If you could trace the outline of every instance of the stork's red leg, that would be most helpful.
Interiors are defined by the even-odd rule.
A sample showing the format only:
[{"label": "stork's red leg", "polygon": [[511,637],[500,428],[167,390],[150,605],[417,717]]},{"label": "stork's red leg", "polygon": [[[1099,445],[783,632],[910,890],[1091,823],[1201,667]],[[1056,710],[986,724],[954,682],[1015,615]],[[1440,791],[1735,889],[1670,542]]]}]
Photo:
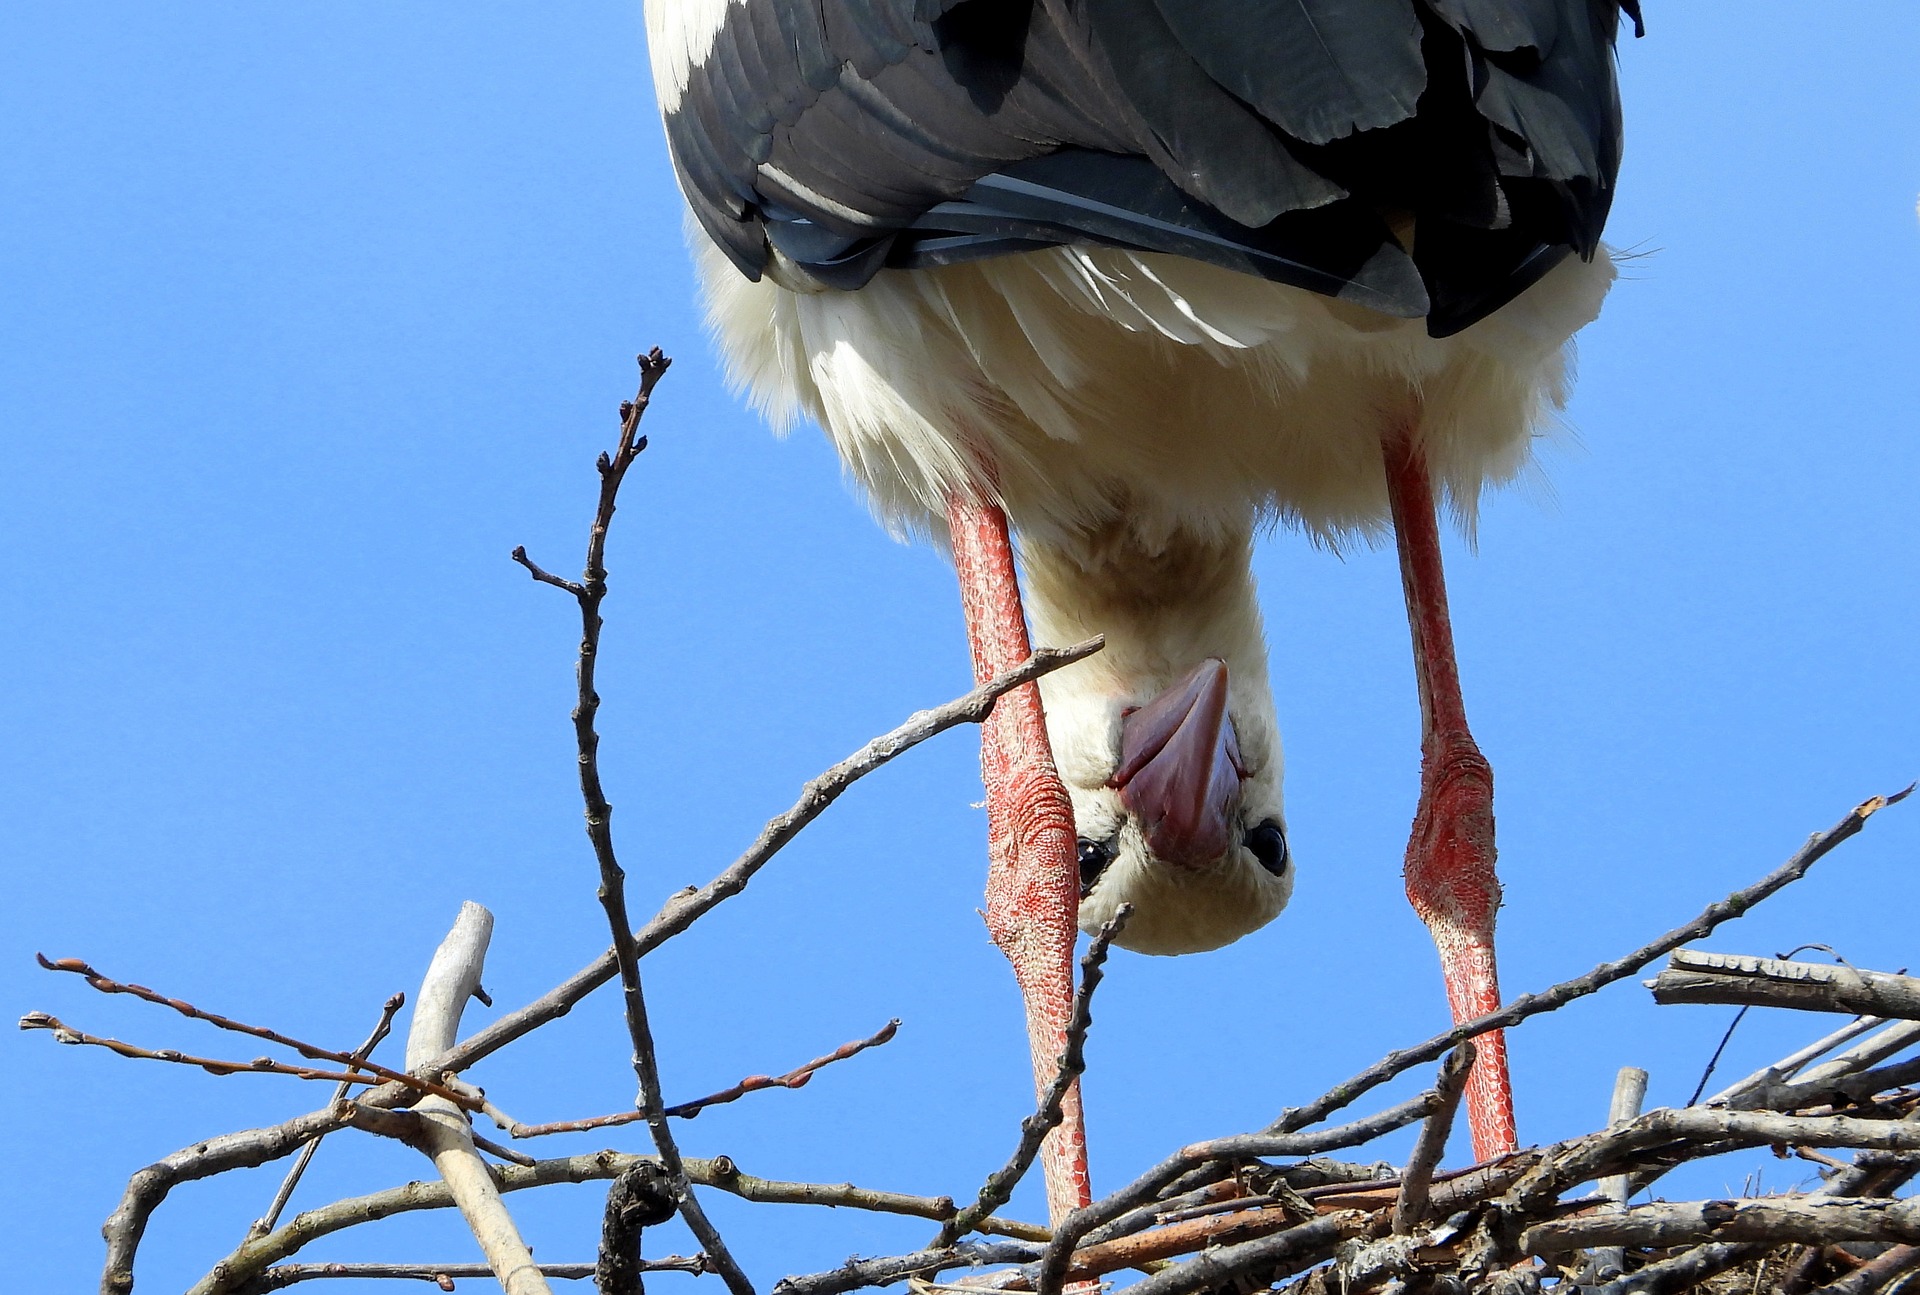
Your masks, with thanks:
[{"label": "stork's red leg", "polygon": [[[1412,639],[1423,724],[1420,797],[1405,860],[1406,887],[1411,902],[1432,933],[1439,953],[1455,1023],[1495,1010],[1500,1004],[1494,946],[1495,915],[1502,896],[1496,873],[1491,768],[1469,732],[1461,693],[1449,616],[1433,487],[1420,450],[1410,431],[1385,443],[1385,466]],[[1510,1152],[1517,1146],[1504,1036],[1496,1031],[1477,1040],[1479,1054],[1466,1093],[1475,1156],[1482,1160]]]},{"label": "stork's red leg", "polygon": [[[1075,833],[1070,803],[1055,769],[1037,686],[1029,684],[1003,697],[983,727],[982,770],[986,790],[990,853],[986,919],[993,940],[1010,961],[1024,1000],[1037,1090],[1044,1091],[1053,1080],[1064,1045],[1073,992],[1073,962],[1079,894]],[[957,497],[948,502],[948,517],[976,678],[983,681],[1022,661],[1031,651],[1005,514],[996,506]],[[1051,1214],[1055,1221],[1091,1200],[1079,1085],[1068,1090],[1063,1122],[1043,1144],[1042,1159]]]}]

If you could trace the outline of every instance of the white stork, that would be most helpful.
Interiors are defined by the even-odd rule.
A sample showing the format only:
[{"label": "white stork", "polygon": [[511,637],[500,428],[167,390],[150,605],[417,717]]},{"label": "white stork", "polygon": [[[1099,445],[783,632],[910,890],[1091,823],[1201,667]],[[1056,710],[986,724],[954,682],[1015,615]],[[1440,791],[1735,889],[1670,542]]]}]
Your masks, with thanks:
[{"label": "white stork", "polygon": [[[1599,242],[1619,160],[1620,124],[1612,51],[1622,0],[645,0],[652,68],[715,331],[734,379],[777,423],[813,418],[891,527],[946,540],[958,570],[976,673],[983,679],[1026,656],[1030,643],[1106,635],[1106,651],[1008,699],[983,736],[991,858],[987,920],[1025,995],[1037,1084],[1050,1081],[1062,1045],[1075,935],[1134,905],[1121,944],[1149,954],[1196,952],[1232,942],[1278,915],[1294,886],[1281,794],[1282,758],[1250,565],[1253,533],[1274,516],[1328,540],[1393,532],[1399,549],[1424,723],[1421,794],[1405,864],[1408,894],[1437,942],[1456,1020],[1497,1007],[1492,781],[1461,704],[1440,560],[1437,501],[1470,517],[1482,491],[1523,467],[1534,427],[1565,398],[1568,339],[1597,314],[1614,272]],[[1485,1039],[1468,1101],[1477,1155],[1514,1147],[1504,1046]],[[1055,1217],[1089,1199],[1078,1092],[1044,1159]]]}]

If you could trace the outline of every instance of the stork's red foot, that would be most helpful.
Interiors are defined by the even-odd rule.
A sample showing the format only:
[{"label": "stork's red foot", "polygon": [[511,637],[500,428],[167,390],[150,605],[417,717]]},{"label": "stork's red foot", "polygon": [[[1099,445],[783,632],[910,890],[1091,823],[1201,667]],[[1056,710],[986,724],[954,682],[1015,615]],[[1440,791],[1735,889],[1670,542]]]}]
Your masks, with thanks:
[{"label": "stork's red foot", "polygon": [[[1408,897],[1432,934],[1439,953],[1452,1014],[1456,1023],[1488,1013],[1501,1005],[1494,949],[1495,918],[1502,892],[1496,875],[1491,769],[1468,729],[1454,651],[1432,484],[1413,427],[1384,444],[1384,460],[1410,626],[1423,722],[1421,794],[1406,855],[1405,874]],[[1477,1040],[1478,1057],[1468,1082],[1466,1102],[1476,1158],[1483,1160],[1506,1154],[1517,1147],[1504,1035],[1496,1031]]]},{"label": "stork's red foot", "polygon": [[[991,936],[1011,963],[1025,1006],[1037,1093],[1050,1088],[1063,1053],[1074,989],[1073,964],[1079,897],[1077,845],[1070,802],[1055,767],[1037,685],[1028,684],[1003,697],[983,727],[982,768],[987,797],[990,857],[986,918]],[[961,587],[976,678],[984,681],[1024,660],[1031,651],[1004,512],[974,499],[950,499],[948,516],[954,560]],[[1041,1159],[1053,1221],[1091,1201],[1079,1084],[1075,1082],[1065,1097],[1062,1122],[1043,1144]]]},{"label": "stork's red foot", "polygon": [[[1502,891],[1496,875],[1491,769],[1469,733],[1462,731],[1449,736],[1423,758],[1421,794],[1406,855],[1405,874],[1408,897],[1433,936],[1441,960],[1451,1012],[1456,1023],[1490,1013],[1501,1005],[1492,935]],[[1504,1034],[1496,1031],[1477,1040],[1477,1058],[1466,1089],[1467,1112],[1476,1158],[1485,1160],[1515,1150],[1517,1143]]]}]

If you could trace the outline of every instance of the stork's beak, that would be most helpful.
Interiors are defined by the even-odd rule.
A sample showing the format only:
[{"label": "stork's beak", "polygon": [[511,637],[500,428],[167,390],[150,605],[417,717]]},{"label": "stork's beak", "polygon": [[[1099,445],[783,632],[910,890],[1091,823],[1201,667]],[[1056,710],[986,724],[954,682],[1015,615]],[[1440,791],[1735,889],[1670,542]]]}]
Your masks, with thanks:
[{"label": "stork's beak", "polygon": [[1156,859],[1169,863],[1199,868],[1222,857],[1232,843],[1232,814],[1245,774],[1228,714],[1228,676],[1224,661],[1209,657],[1187,673],[1156,698],[1123,718],[1121,764],[1107,785],[1120,790],[1122,802],[1136,818]]}]

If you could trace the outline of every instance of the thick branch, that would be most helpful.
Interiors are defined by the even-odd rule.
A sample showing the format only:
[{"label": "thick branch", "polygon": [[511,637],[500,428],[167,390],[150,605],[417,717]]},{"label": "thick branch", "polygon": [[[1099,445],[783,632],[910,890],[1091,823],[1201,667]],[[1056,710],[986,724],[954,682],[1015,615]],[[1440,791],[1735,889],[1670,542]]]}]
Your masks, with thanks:
[{"label": "thick branch", "polygon": [[1669,967],[1649,983],[1657,1004],[1742,1004],[1920,1020],[1920,977],[1857,970],[1851,967],[1739,955],[1714,954],[1682,949],[1672,953]]},{"label": "thick branch", "polygon": [[1371,1220],[1361,1211],[1339,1211],[1267,1237],[1206,1250],[1186,1261],[1170,1267],[1129,1288],[1129,1295],[1188,1295],[1223,1287],[1229,1289],[1242,1277],[1252,1277],[1264,1285],[1298,1272],[1331,1256],[1340,1243],[1364,1234]]},{"label": "thick branch", "polygon": [[[415,1106],[420,1145],[433,1161],[480,1246],[487,1263],[509,1295],[550,1295],[550,1287],[538,1270],[481,1157],[462,1109],[446,1099],[428,1096]],[[492,914],[470,901],[464,904],[453,928],[434,955],[417,997],[405,1055],[410,1069],[418,1068],[452,1044],[465,1006],[479,986],[492,926]]]},{"label": "thick branch", "polygon": [[1422,1127],[1404,1170],[1393,1213],[1392,1230],[1396,1235],[1407,1235],[1426,1215],[1433,1174],[1444,1152],[1476,1051],[1471,1043],[1465,1043],[1448,1056],[1442,1067],[1436,1083],[1434,1109]]},{"label": "thick branch", "polygon": [[1778,1196],[1752,1199],[1656,1204],[1637,1207],[1615,1214],[1596,1214],[1544,1222],[1527,1229],[1519,1239],[1523,1253],[1543,1255],[1596,1246],[1670,1247],[1705,1242],[1830,1243],[1847,1240],[1920,1242],[1920,1201],[1879,1198],[1844,1199]]}]

